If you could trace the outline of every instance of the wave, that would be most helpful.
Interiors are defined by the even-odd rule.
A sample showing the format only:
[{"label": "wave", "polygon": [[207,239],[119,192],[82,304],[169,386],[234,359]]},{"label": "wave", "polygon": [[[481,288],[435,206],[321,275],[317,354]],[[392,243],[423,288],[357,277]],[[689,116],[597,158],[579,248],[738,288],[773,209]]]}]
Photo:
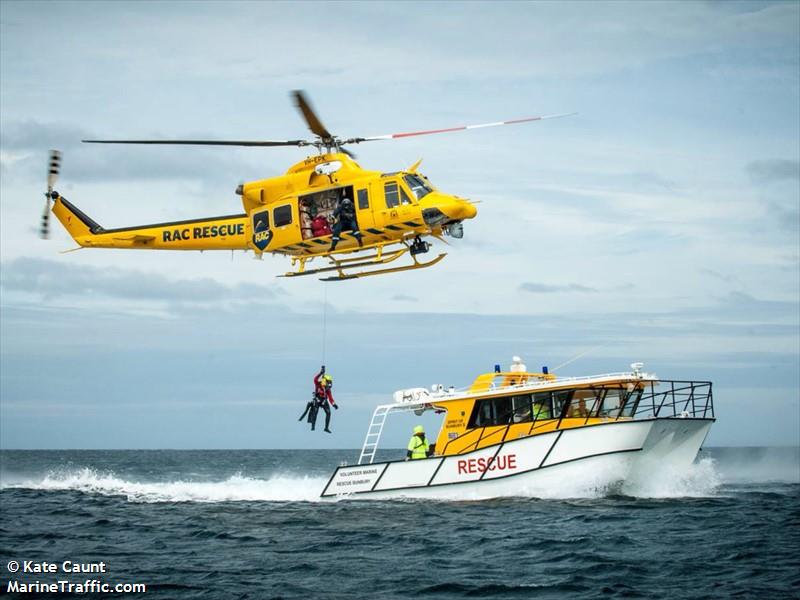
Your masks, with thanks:
[{"label": "wave", "polygon": [[[244,476],[238,473],[219,481],[200,481],[180,480],[161,482],[140,482],[123,479],[110,472],[103,472],[87,467],[74,470],[51,471],[39,479],[21,479],[0,482],[0,489],[23,489],[45,491],[76,491],[107,496],[124,496],[129,502],[150,503],[181,502],[226,502],[249,501],[274,502],[318,502],[328,477],[313,477],[283,474],[263,479]],[[545,478],[537,485],[520,490],[514,486],[508,487],[509,496],[549,499],[597,498],[621,494],[626,496],[654,498],[711,496],[721,483],[712,459],[706,458],[684,470],[671,472],[660,471],[643,478],[628,480],[621,484],[613,472],[603,472],[594,467],[574,466],[568,478],[560,475]],[[488,498],[477,489],[475,493],[453,486],[428,491],[425,496],[430,499],[453,500],[480,500]],[[400,494],[407,498],[416,497],[411,489]]]},{"label": "wave", "polygon": [[[428,489],[421,493],[407,490],[396,495],[408,498],[424,497],[429,499],[478,501],[493,497],[509,496],[546,499],[594,499],[619,495],[637,498],[667,498],[708,497],[732,491],[730,487],[765,482],[797,483],[800,478],[796,448],[783,449],[714,449],[703,453],[695,463],[679,469],[664,465],[631,474],[624,465],[611,462],[573,462],[567,469],[543,470],[540,477],[521,489],[518,481],[506,480],[508,485],[498,489],[467,489],[456,486]],[[0,489],[25,489],[47,491],[72,491],[109,496],[124,496],[128,501],[145,503],[172,502],[226,502],[249,501],[272,502],[321,502],[320,495],[328,480],[328,476],[304,476],[297,473],[274,473],[263,478],[246,476],[239,472],[220,480],[193,480],[191,475],[171,481],[138,481],[117,475],[113,472],[84,467],[50,470],[45,475],[13,477],[6,471],[0,480]]]},{"label": "wave", "polygon": [[89,467],[73,471],[51,471],[40,480],[24,480],[0,483],[0,489],[26,489],[48,491],[73,491],[110,496],[124,496],[131,502],[153,503],[160,502],[207,502],[262,501],[286,502],[299,501],[320,501],[319,496],[328,478],[276,475],[264,480],[236,474],[223,481],[187,481],[179,480],[167,482],[138,482],[121,479],[111,473],[102,473]]},{"label": "wave", "polygon": [[716,494],[723,481],[718,470],[717,461],[709,457],[705,457],[694,463],[683,468],[673,467],[669,465],[661,465],[659,469],[646,474],[632,477],[623,483],[620,490],[624,495],[642,498],[710,497]]}]

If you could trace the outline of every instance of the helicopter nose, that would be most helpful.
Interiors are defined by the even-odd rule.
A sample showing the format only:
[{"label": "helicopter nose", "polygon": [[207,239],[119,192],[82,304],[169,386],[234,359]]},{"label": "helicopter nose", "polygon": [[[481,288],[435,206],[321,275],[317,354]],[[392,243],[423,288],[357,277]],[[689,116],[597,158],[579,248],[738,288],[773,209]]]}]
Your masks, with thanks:
[{"label": "helicopter nose", "polygon": [[427,225],[432,226],[439,226],[445,223],[451,222],[455,222],[473,218],[477,215],[477,210],[474,204],[457,197],[438,194],[430,194],[424,198],[422,205],[422,215]]},{"label": "helicopter nose", "polygon": [[461,219],[470,219],[474,218],[477,214],[477,209],[475,204],[466,201],[462,201],[462,215]]},{"label": "helicopter nose", "polygon": [[451,220],[462,220],[474,218],[477,214],[477,210],[474,204],[464,200],[454,198],[453,201],[443,208],[443,210]]}]

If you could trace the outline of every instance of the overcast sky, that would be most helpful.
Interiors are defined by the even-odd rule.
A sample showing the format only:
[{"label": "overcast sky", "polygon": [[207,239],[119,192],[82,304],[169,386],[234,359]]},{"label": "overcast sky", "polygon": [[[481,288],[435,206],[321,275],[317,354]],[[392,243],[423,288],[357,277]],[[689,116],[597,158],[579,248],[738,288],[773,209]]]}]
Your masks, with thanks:
[{"label": "overcast sky", "polygon": [[[561,371],[565,376],[620,371],[636,360],[665,378],[714,380],[718,421],[708,442],[715,445],[800,444],[800,4],[795,2],[553,3],[239,3],[0,2],[0,448],[101,448],[360,447],[372,407],[403,387],[469,384],[475,375],[520,353],[531,367],[556,366],[592,348]],[[576,111],[574,117],[506,127],[354,146],[363,167],[394,172],[423,158],[422,170],[440,190],[480,201],[479,212],[439,266],[423,271],[335,284],[274,278],[290,266],[277,256],[255,261],[251,254],[87,250],[61,254],[75,245],[55,221],[50,241],[37,239],[49,148],[65,151],[59,191],[107,228],[241,211],[237,183],[280,174],[306,155],[302,149],[81,146],[81,137],[295,139],[309,136],[287,93],[305,88],[327,128],[340,136],[364,136]],[[313,435],[297,423],[323,355],[323,301],[328,296],[325,354],[341,409],[334,416],[334,436]],[[403,446],[414,421],[400,417],[387,442]]]}]

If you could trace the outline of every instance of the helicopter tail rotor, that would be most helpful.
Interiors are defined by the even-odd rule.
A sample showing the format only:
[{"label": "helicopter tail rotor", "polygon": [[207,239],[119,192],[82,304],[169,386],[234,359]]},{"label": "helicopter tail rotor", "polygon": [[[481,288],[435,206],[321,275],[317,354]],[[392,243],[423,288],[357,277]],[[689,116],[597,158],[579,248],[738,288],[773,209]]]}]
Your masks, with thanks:
[{"label": "helicopter tail rotor", "polygon": [[45,194],[45,205],[41,221],[40,235],[43,240],[49,238],[49,221],[51,206],[51,200],[57,197],[57,192],[54,192],[54,187],[57,181],[60,170],[62,154],[59,150],[51,150],[48,164],[47,187],[47,191]]}]

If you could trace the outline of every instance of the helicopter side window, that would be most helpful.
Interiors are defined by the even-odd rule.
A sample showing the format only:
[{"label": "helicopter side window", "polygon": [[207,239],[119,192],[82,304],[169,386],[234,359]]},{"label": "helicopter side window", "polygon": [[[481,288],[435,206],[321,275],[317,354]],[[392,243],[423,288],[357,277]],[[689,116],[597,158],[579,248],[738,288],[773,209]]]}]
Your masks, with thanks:
[{"label": "helicopter side window", "polygon": [[411,204],[411,201],[408,195],[402,185],[399,189],[400,195],[400,203],[403,205],[407,205]]},{"label": "helicopter side window", "polygon": [[433,190],[419,177],[413,174],[407,174],[403,176],[406,183],[418,201]]},{"label": "helicopter side window", "polygon": [[397,182],[385,182],[384,187],[385,199],[387,208],[394,208],[400,204],[398,191],[399,187]]},{"label": "helicopter side window", "polygon": [[273,219],[275,227],[279,227],[291,224],[292,222],[292,214],[291,205],[286,205],[284,206],[276,207],[273,212]]},{"label": "helicopter side window", "polygon": [[358,210],[369,209],[369,204],[368,189],[361,189],[357,191],[358,199]]}]

